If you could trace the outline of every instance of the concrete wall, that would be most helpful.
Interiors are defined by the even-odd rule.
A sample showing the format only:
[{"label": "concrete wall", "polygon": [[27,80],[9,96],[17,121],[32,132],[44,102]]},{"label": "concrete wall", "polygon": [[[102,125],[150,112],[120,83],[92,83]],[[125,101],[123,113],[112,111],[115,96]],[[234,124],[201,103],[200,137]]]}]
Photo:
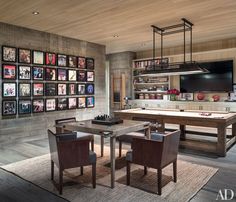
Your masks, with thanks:
[{"label": "concrete wall", "polygon": [[[75,116],[78,120],[89,119],[101,113],[106,113],[105,98],[105,46],[83,41],[64,37],[48,33],[33,30],[15,26],[2,23],[0,23],[0,46],[5,45],[24,48],[60,53],[71,55],[91,57],[95,59],[95,108],[89,109],[68,110],[59,112],[52,112],[36,114],[32,114],[23,118],[16,117],[15,119],[3,119],[0,114],[0,144],[9,141],[15,141],[22,137],[29,136],[46,136],[46,130],[53,127],[55,118],[56,119]],[[2,92],[0,97],[0,101],[2,104]],[[2,80],[0,78],[0,84],[2,84]]]}]

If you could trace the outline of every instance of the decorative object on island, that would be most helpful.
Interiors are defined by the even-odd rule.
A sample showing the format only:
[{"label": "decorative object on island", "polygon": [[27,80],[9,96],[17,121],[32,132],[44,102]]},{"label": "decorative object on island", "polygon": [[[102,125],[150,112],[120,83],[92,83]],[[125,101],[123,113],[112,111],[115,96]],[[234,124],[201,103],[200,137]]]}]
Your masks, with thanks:
[{"label": "decorative object on island", "polygon": [[123,123],[123,120],[119,118],[113,118],[108,115],[104,114],[105,115],[96,116],[92,121],[93,125],[94,124],[109,125],[107,126],[118,124]]},{"label": "decorative object on island", "polygon": [[171,89],[167,91],[167,94],[171,95],[170,96],[170,100],[172,101],[176,101],[177,100],[176,96],[180,94],[179,90],[175,89]]},{"label": "decorative object on island", "polygon": [[214,102],[216,102],[220,100],[220,96],[218,95],[213,95],[212,98]]},{"label": "decorative object on island", "polygon": [[197,95],[197,99],[200,100],[204,100],[205,96],[205,94],[203,93],[198,93]]}]

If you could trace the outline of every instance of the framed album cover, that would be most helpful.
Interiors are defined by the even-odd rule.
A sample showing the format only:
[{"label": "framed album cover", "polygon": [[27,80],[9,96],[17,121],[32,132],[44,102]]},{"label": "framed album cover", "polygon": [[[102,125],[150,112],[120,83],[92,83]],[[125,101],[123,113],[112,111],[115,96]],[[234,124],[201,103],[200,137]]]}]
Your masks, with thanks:
[{"label": "framed album cover", "polygon": [[86,98],[84,97],[79,97],[78,100],[78,107],[79,109],[84,108],[86,108]]},{"label": "framed album cover", "polygon": [[67,98],[58,98],[57,103],[57,110],[66,110],[67,108]]},{"label": "framed album cover", "polygon": [[87,71],[87,82],[94,82],[94,71]]},{"label": "framed album cover", "polygon": [[57,80],[60,81],[66,81],[67,79],[67,70],[65,69],[59,69],[61,68],[57,69],[58,70],[57,73]]},{"label": "framed album cover", "polygon": [[18,114],[30,114],[32,110],[32,101],[30,100],[19,100],[18,105]]},{"label": "framed album cover", "polygon": [[16,62],[17,52],[17,48],[13,47],[6,46],[2,46],[2,61],[7,62]]},{"label": "framed album cover", "polygon": [[82,82],[86,82],[87,81],[86,78],[86,71],[77,71],[77,81]]},{"label": "framed album cover", "polygon": [[49,98],[51,99],[46,99],[45,102],[45,111],[47,112],[56,111],[56,98]]},{"label": "framed album cover", "polygon": [[65,83],[60,83],[56,84],[58,85],[57,91],[59,96],[66,95],[67,95],[67,88],[65,87],[67,87]]},{"label": "framed album cover", "polygon": [[46,67],[45,70],[45,80],[50,81],[55,81],[57,77],[56,72],[57,74],[56,68],[54,68]]},{"label": "framed album cover", "polygon": [[21,80],[31,80],[31,67],[29,66],[25,66],[19,65],[18,68],[18,79]]},{"label": "framed album cover", "polygon": [[78,84],[78,95],[85,95],[85,84]]},{"label": "framed album cover", "polygon": [[69,97],[71,98],[68,98],[68,109],[76,109],[77,107],[77,98],[73,97]]},{"label": "framed album cover", "polygon": [[16,97],[16,89],[17,91],[16,86],[16,82],[2,82],[2,96],[5,97]]},{"label": "framed album cover", "polygon": [[81,69],[85,69],[86,65],[86,61],[85,57],[80,57],[79,55],[78,60],[78,68]]},{"label": "framed album cover", "polygon": [[6,64],[3,64],[2,67],[2,79],[15,80],[16,80],[16,65],[12,65],[8,64],[10,65]]},{"label": "framed album cover", "polygon": [[19,83],[18,86],[18,96],[21,97],[30,97],[31,95],[31,83]]},{"label": "framed album cover", "polygon": [[86,87],[85,92],[86,94],[93,95],[94,93],[94,84],[88,83],[90,84],[86,84],[86,86],[85,89]]},{"label": "framed album cover", "polygon": [[90,96],[92,97],[86,97],[86,107],[89,108],[93,108],[95,105],[95,100],[94,96]]},{"label": "framed album cover", "polygon": [[33,99],[32,104],[32,109],[33,113],[39,113],[44,112],[44,99]]},{"label": "framed album cover", "polygon": [[61,67],[67,67],[67,55],[62,54],[58,54],[57,57],[57,65]]},{"label": "framed album cover", "polygon": [[86,58],[86,68],[89,69],[94,69],[94,59],[92,58]]},{"label": "framed album cover", "polygon": [[44,65],[44,52],[42,51],[34,50],[32,51],[33,57],[33,64]]},{"label": "framed album cover", "polygon": [[15,100],[3,100],[2,103],[2,114],[3,116],[16,115],[17,107],[17,101]]},{"label": "framed album cover", "polygon": [[33,83],[33,96],[43,96],[44,94],[44,84],[42,83]]},{"label": "framed album cover", "polygon": [[42,67],[32,67],[32,72],[34,81],[35,80],[44,80],[44,68]]},{"label": "framed album cover", "polygon": [[68,86],[68,95],[76,95],[76,90],[77,84],[73,83],[69,83]]},{"label": "framed album cover", "polygon": [[46,83],[45,86],[45,95],[48,96],[56,96],[57,94],[57,84],[55,83]]},{"label": "framed album cover", "polygon": [[21,63],[27,64],[31,64],[31,51],[32,50],[28,49],[19,48],[18,51],[18,62]]},{"label": "framed album cover", "polygon": [[70,67],[77,68],[77,57],[75,56],[68,56],[68,66]]},{"label": "framed album cover", "polygon": [[48,65],[56,66],[56,55],[57,54],[53,53],[46,52],[45,55],[45,64]]},{"label": "framed album cover", "polygon": [[76,81],[77,79],[77,71],[75,70],[68,70],[68,81]]}]

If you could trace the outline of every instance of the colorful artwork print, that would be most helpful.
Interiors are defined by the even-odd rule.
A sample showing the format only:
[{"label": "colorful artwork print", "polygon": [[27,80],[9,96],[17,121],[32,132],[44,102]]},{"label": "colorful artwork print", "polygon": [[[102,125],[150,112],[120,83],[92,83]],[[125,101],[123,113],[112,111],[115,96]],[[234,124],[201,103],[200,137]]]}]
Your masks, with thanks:
[{"label": "colorful artwork print", "polygon": [[86,58],[86,68],[89,69],[94,69],[94,59],[92,58]]},{"label": "colorful artwork print", "polygon": [[78,81],[82,82],[86,82],[86,71],[78,71]]},{"label": "colorful artwork print", "polygon": [[45,86],[45,95],[48,96],[56,96],[57,95],[57,91],[56,90],[57,86],[56,85],[58,84],[54,83],[46,83]]},{"label": "colorful artwork print", "polygon": [[19,100],[19,102],[18,107],[19,105],[18,109],[18,113],[21,114],[30,114],[31,112],[32,105],[31,100]]},{"label": "colorful artwork print", "polygon": [[76,95],[76,84],[74,83],[70,83],[72,84],[68,84],[68,95]]},{"label": "colorful artwork print", "polygon": [[86,108],[86,98],[84,97],[79,97],[78,100],[78,108]]},{"label": "colorful artwork print", "polygon": [[94,72],[92,71],[87,71],[87,81],[90,82],[94,82]]},{"label": "colorful artwork print", "polygon": [[76,81],[77,77],[77,71],[75,70],[68,70],[68,81]]},{"label": "colorful artwork print", "polygon": [[68,109],[76,109],[77,107],[77,98],[68,98]]},{"label": "colorful artwork print", "polygon": [[10,79],[15,80],[16,78],[16,66],[14,65],[8,65],[4,64],[2,68],[2,75],[3,73],[2,78],[5,79]]},{"label": "colorful artwork print", "polygon": [[44,52],[40,51],[37,51],[33,50],[33,63],[36,64],[43,65],[44,63]]},{"label": "colorful artwork print", "polygon": [[19,94],[18,92],[19,97],[30,97],[31,95],[31,84],[29,83],[19,83],[19,89],[18,87],[19,90]]},{"label": "colorful artwork print", "polygon": [[56,99],[46,99],[46,110],[47,112],[51,111],[55,111],[56,109]]},{"label": "colorful artwork print", "polygon": [[16,83],[2,83],[2,87],[3,97],[15,97],[16,95]]},{"label": "colorful artwork print", "polygon": [[6,62],[16,62],[16,53],[17,49],[15,47],[11,47],[3,46],[2,49],[2,60]]},{"label": "colorful artwork print", "polygon": [[29,63],[31,63],[31,50],[27,49],[19,49],[18,58],[19,63],[31,64]]},{"label": "colorful artwork print", "polygon": [[18,66],[18,70],[19,74],[18,72],[19,76],[19,80],[30,80],[31,78],[31,67],[29,66]]},{"label": "colorful artwork print", "polygon": [[43,67],[33,67],[33,71],[32,69],[33,73],[33,79],[36,80],[43,80],[44,78],[44,71]]},{"label": "colorful artwork print", "polygon": [[55,66],[56,64],[56,54],[54,53],[48,53],[48,51],[45,55],[46,60],[45,64],[47,65],[51,65]]},{"label": "colorful artwork print", "polygon": [[49,67],[45,68],[45,80],[51,81],[55,81],[56,79],[56,69],[54,68],[47,68]]},{"label": "colorful artwork print", "polygon": [[67,98],[58,98],[57,106],[57,110],[66,110],[67,108]]},{"label": "colorful artwork print", "polygon": [[33,105],[32,103],[33,107],[33,113],[37,113],[44,112],[44,100],[42,99],[37,99],[33,100]]},{"label": "colorful artwork print", "polygon": [[94,94],[94,84],[86,84],[86,94]]},{"label": "colorful artwork print", "polygon": [[94,106],[95,101],[93,96],[91,97],[86,97],[86,106],[89,108],[95,107]]},{"label": "colorful artwork print", "polygon": [[16,109],[17,111],[16,104],[16,100],[3,100],[2,103],[2,114],[3,116],[12,115],[16,115]]},{"label": "colorful artwork print", "polygon": [[57,88],[58,95],[67,95],[67,91],[66,84],[59,83],[58,86],[58,90]]},{"label": "colorful artwork print", "polygon": [[58,62],[57,60],[58,66],[65,67],[67,66],[67,56],[62,54],[58,54],[57,56]]},{"label": "colorful artwork print", "polygon": [[68,65],[69,67],[73,67],[73,68],[77,67],[77,57],[75,56],[68,56]]},{"label": "colorful artwork print", "polygon": [[42,83],[33,83],[33,96],[43,96],[44,94],[44,84]]},{"label": "colorful artwork print", "polygon": [[85,57],[78,57],[78,68],[81,69],[85,69],[86,62]]},{"label": "colorful artwork print", "polygon": [[78,95],[85,95],[85,84],[78,84]]},{"label": "colorful artwork print", "polygon": [[58,81],[66,81],[67,79],[67,70],[65,69],[58,69]]}]

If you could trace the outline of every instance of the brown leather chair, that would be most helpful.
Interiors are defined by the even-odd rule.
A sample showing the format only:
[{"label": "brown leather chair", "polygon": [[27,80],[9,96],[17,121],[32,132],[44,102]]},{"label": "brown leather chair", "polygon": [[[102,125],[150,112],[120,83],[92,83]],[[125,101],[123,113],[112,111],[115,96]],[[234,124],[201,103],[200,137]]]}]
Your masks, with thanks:
[{"label": "brown leather chair", "polygon": [[[67,132],[73,132],[71,131],[65,130],[63,127],[63,123],[76,122],[76,118],[74,117],[70,117],[72,118],[67,118],[55,120],[56,130],[56,132],[57,134]],[[103,158],[104,150],[104,136],[101,136],[101,155]],[[92,136],[91,141],[91,148],[93,152],[94,150],[94,138],[92,135],[91,138]]]},{"label": "brown leather chair", "polygon": [[158,194],[161,195],[162,185],[162,169],[169,165],[169,164],[173,163],[173,168],[174,182],[177,182],[177,158],[180,136],[180,131],[178,130],[173,132],[169,133],[163,135],[162,141],[134,138],[132,142],[132,151],[127,152],[126,158],[127,164],[127,185],[130,185],[130,164],[132,163],[142,165],[144,166],[144,174],[147,174],[147,167],[153,168],[157,169],[158,175]]},{"label": "brown leather chair", "polygon": [[[79,167],[83,168],[85,166],[92,165],[92,180],[93,188],[97,187],[96,186],[96,155],[93,151],[89,151],[90,135],[85,136],[77,138],[77,133],[58,134],[54,134],[52,131],[48,130],[49,145],[51,157],[51,179],[56,187],[59,191],[59,194],[62,194],[63,184],[63,171],[66,169]],[[54,165],[55,163],[59,170],[59,183],[57,184],[54,180]],[[83,173],[83,169],[81,169],[81,176]]]}]

